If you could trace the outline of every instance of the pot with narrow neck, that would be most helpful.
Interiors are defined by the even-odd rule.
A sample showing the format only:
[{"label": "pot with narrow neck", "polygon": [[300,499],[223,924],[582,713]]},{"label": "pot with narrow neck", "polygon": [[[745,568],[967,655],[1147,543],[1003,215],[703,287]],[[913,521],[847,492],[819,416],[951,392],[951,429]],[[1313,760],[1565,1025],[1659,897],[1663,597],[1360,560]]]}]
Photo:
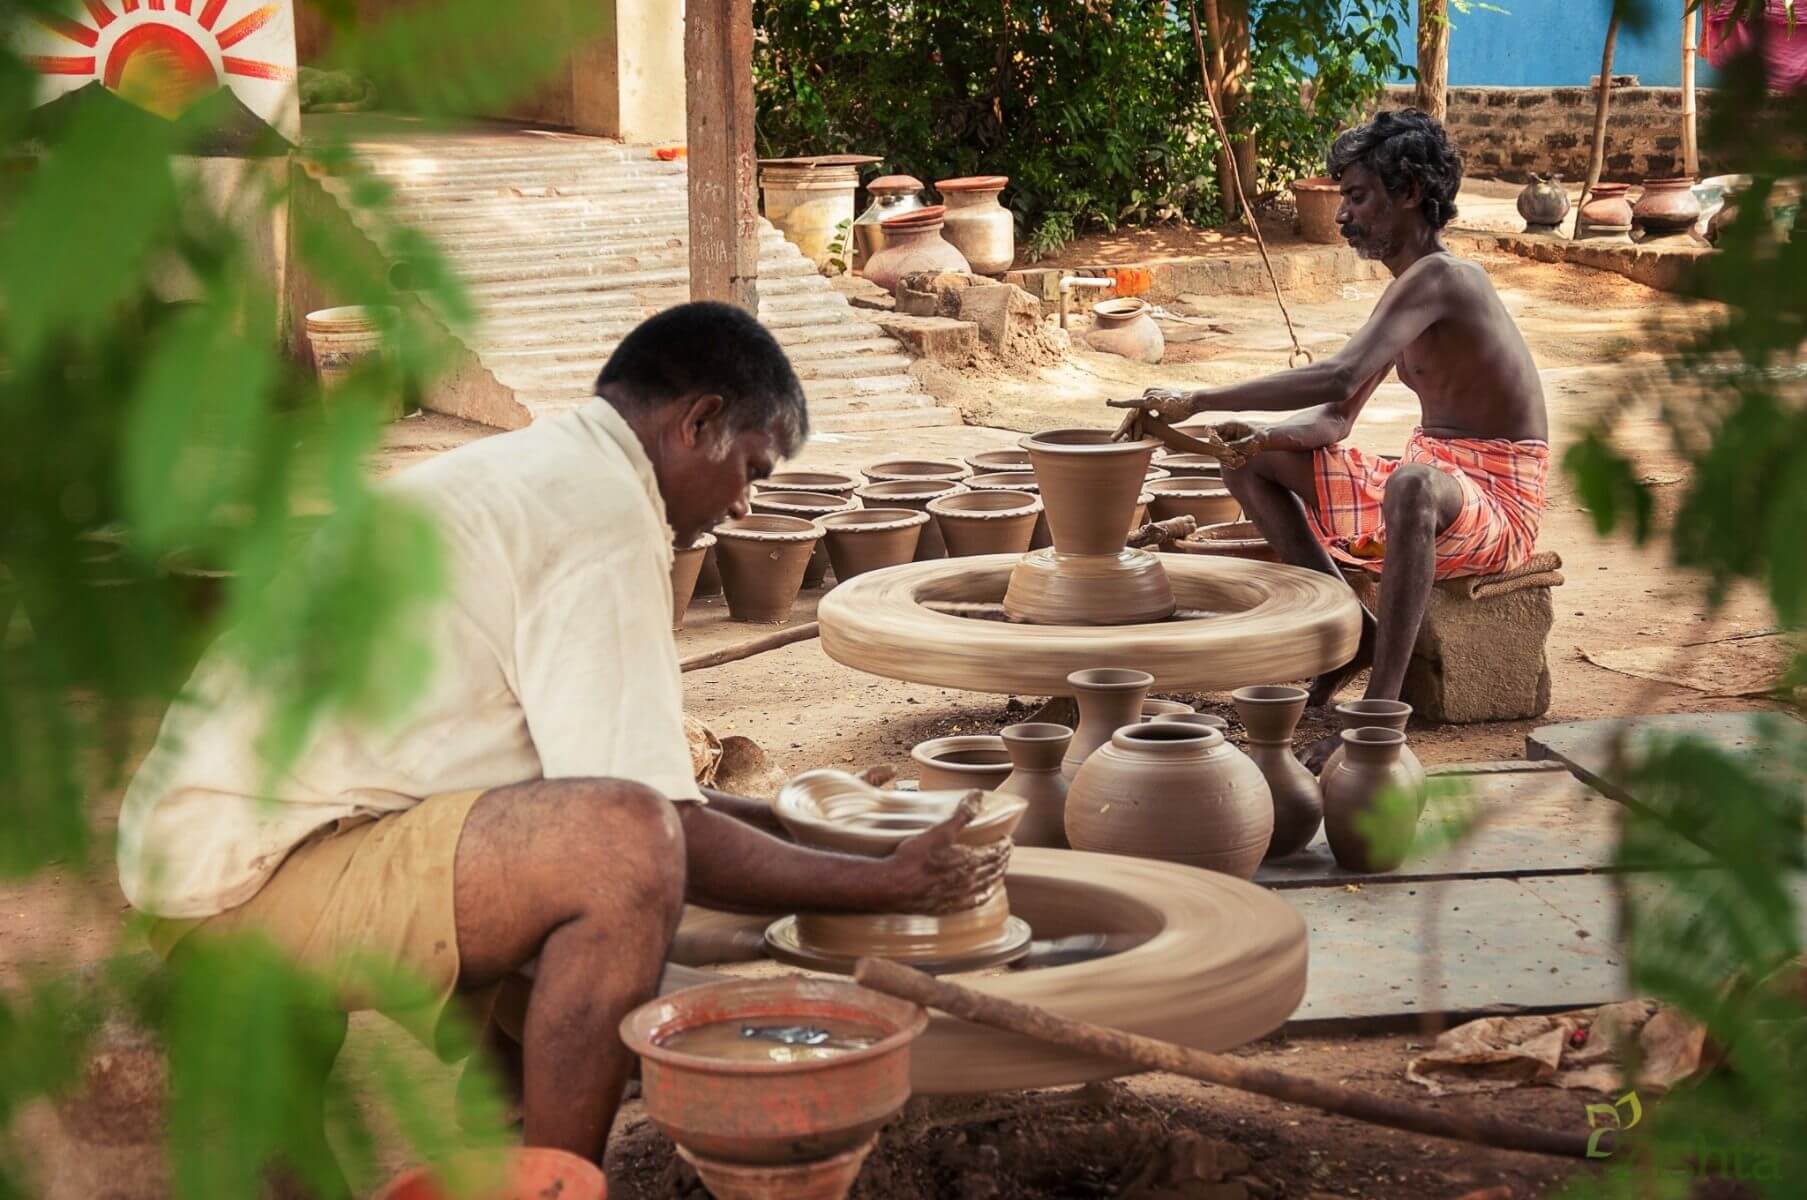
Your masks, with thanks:
[{"label": "pot with narrow neck", "polygon": [[1528,233],[1548,233],[1556,231],[1571,210],[1571,203],[1567,191],[1561,184],[1561,174],[1557,173],[1547,176],[1532,174],[1531,180],[1520,193],[1516,202],[1517,210],[1526,223]]},{"label": "pot with narrow neck", "polygon": [[1012,838],[1016,845],[1068,849],[1063,816],[1069,786],[1062,772],[1062,760],[1075,734],[1065,726],[1049,723],[1026,723],[1006,727],[1000,734],[1014,769],[997,790],[1024,799],[1029,805]]},{"label": "pot with narrow neck", "polygon": [[936,186],[946,208],[943,236],[966,257],[974,274],[1000,275],[1009,270],[1015,258],[1014,215],[1000,203],[1001,192],[1008,183],[1008,176],[992,175],[967,177],[937,181]]},{"label": "pot with narrow neck", "polygon": [[1326,834],[1336,862],[1346,870],[1368,873],[1397,870],[1409,853],[1418,816],[1418,805],[1410,795],[1415,783],[1399,759],[1406,737],[1397,730],[1374,727],[1347,729],[1340,735],[1343,755],[1323,777],[1323,794]]},{"label": "pot with narrow neck", "polygon": [[851,228],[852,250],[851,271],[862,275],[865,264],[886,244],[881,225],[884,220],[905,215],[925,206],[920,196],[924,183],[908,175],[890,175],[876,177],[865,186],[870,200],[868,207],[855,220]]},{"label": "pot with narrow neck", "polygon": [[1247,732],[1248,753],[1268,783],[1274,809],[1274,830],[1267,857],[1276,858],[1296,853],[1311,842],[1323,819],[1323,801],[1318,781],[1292,753],[1292,737],[1309,698],[1305,689],[1290,686],[1268,685],[1241,688],[1232,693],[1232,700]]},{"label": "pot with narrow neck", "polygon": [[[1335,711],[1342,731],[1364,727],[1391,728],[1407,738],[1407,725],[1413,711],[1412,706],[1402,701],[1381,699],[1360,699],[1336,704]],[[1401,765],[1411,782],[1421,811],[1424,805],[1426,773],[1420,761],[1410,747],[1409,739],[1401,745],[1399,756]],[[1327,778],[1345,751],[1340,742],[1320,771],[1320,781]]]},{"label": "pot with narrow neck", "polygon": [[914,273],[939,271],[970,272],[970,264],[957,248],[942,237],[945,207],[936,204],[880,223],[886,245],[865,264],[864,276],[868,281],[888,291],[895,293],[903,277]]},{"label": "pot with narrow neck", "polygon": [[1141,706],[1155,678],[1147,672],[1120,668],[1094,668],[1075,672],[1068,676],[1080,713],[1080,722],[1062,761],[1062,774],[1070,783],[1088,757],[1107,741],[1117,729],[1141,722]]}]

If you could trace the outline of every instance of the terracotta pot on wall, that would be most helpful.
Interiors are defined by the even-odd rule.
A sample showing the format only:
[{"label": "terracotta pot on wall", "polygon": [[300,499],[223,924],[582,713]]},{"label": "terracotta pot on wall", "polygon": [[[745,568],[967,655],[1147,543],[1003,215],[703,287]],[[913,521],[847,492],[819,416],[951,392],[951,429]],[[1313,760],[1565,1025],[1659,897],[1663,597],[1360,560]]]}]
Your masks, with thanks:
[{"label": "terracotta pot on wall", "polygon": [[1689,233],[1702,215],[1702,206],[1693,192],[1695,181],[1692,177],[1674,177],[1645,180],[1643,192],[1633,210],[1633,224],[1644,231],[1646,237],[1661,237]]},{"label": "terracotta pot on wall", "polygon": [[1340,244],[1343,239],[1335,218],[1341,202],[1339,184],[1326,176],[1294,180],[1291,186],[1298,215],[1299,232],[1305,240],[1323,244]]},{"label": "terracotta pot on wall", "polygon": [[1009,179],[1005,175],[967,177],[937,181],[936,188],[944,200],[945,214],[942,236],[963,254],[975,274],[1000,275],[1009,270],[1015,255],[1015,230],[1013,214],[998,200]]}]

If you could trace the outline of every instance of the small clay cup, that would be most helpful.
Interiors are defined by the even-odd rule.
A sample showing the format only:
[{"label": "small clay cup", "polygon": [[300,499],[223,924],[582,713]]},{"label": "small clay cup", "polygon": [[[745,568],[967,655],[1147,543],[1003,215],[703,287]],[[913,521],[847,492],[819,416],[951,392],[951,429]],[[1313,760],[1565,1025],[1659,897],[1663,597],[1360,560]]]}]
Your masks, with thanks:
[{"label": "small clay cup", "polygon": [[1155,678],[1148,672],[1118,668],[1094,668],[1074,672],[1068,676],[1080,713],[1080,721],[1062,761],[1062,776],[1070,783],[1088,757],[1109,740],[1118,729],[1139,723],[1141,707]]},{"label": "small clay cup", "polygon": [[[973,475],[962,481],[964,486],[973,491],[1017,491],[1039,496],[1039,485],[1033,472],[1025,468],[1021,470],[987,472]],[[1044,511],[1038,514],[1030,544],[1031,550],[1052,546],[1052,540]],[[1013,453],[1023,454],[1026,459],[1026,453],[1018,451]]]},{"label": "small clay cup", "polygon": [[[791,516],[811,521],[829,514],[854,510],[857,504],[851,496],[801,491],[765,491],[753,493],[750,504],[752,513]],[[803,588],[820,587],[831,565],[826,546],[819,540],[803,578]]]},{"label": "small clay cup", "polygon": [[941,460],[902,460],[882,461],[863,468],[863,472],[869,482],[875,483],[901,480],[918,481],[960,481],[970,473],[962,464]]},{"label": "small clay cup", "polygon": [[[1392,729],[1405,736],[1413,707],[1403,701],[1379,699],[1362,699],[1335,704],[1334,710],[1343,731],[1366,727]],[[1401,747],[1399,761],[1406,774],[1411,778],[1421,811],[1425,801],[1426,771],[1408,743]],[[1326,761],[1320,773],[1320,780],[1324,780],[1341,760],[1344,748],[1340,744]]]},{"label": "small clay cup", "polygon": [[1140,720],[1147,722],[1163,716],[1180,715],[1196,712],[1192,706],[1180,701],[1150,698],[1144,700],[1140,708]]},{"label": "small clay cup", "polygon": [[752,623],[778,624],[787,620],[800,590],[805,570],[822,531],[813,522],[792,517],[758,514],[720,524],[714,531],[719,565],[731,618]]},{"label": "small clay cup", "polygon": [[817,519],[838,582],[844,582],[866,572],[911,561],[924,528],[930,521],[928,514],[904,508],[870,508],[829,514]]},{"label": "small clay cup", "polygon": [[1247,734],[1248,753],[1267,780],[1274,805],[1274,830],[1267,857],[1276,858],[1296,853],[1311,842],[1323,820],[1323,802],[1317,779],[1292,754],[1292,737],[1308,701],[1307,690],[1291,686],[1267,685],[1239,688],[1231,695]]},{"label": "small clay cup", "polygon": [[968,491],[930,501],[927,509],[939,523],[949,557],[960,557],[991,554],[1023,554],[1029,550],[1036,522],[1041,512],[1041,502],[1030,493],[1011,491]]},{"label": "small clay cup", "polygon": [[1113,441],[1113,430],[1069,429],[1050,431],[1025,438],[1021,443],[1032,459],[1056,550],[1066,555],[1112,555],[1121,550],[1157,443],[1152,438],[1130,443]]},{"label": "small clay cup", "polygon": [[1228,730],[1228,723],[1226,719],[1215,714],[1191,712],[1158,715],[1149,719],[1149,723],[1166,723],[1179,724],[1202,728],[1209,728],[1227,734]]},{"label": "small clay cup", "polygon": [[[895,480],[865,485],[857,489],[856,494],[866,508],[904,508],[927,513],[930,501],[966,491],[961,484],[948,481],[926,480]],[[914,560],[924,561],[946,557],[946,549],[939,523],[932,515],[921,531]]]},{"label": "small clay cup", "polygon": [[1012,772],[1012,761],[1002,738],[995,735],[959,735],[932,739],[916,745],[910,753],[919,771],[919,785],[922,791],[963,791],[974,788],[989,791],[997,790]]},{"label": "small clay cup", "polygon": [[861,482],[855,477],[839,472],[815,471],[785,471],[775,473],[763,480],[755,482],[752,486],[753,493],[780,491],[800,491],[850,497]]},{"label": "small clay cup", "polygon": [[1012,838],[1017,845],[1068,849],[1064,820],[1068,784],[1061,772],[1062,761],[1074,732],[1063,725],[1048,723],[1023,723],[1004,728],[1000,735],[1014,767],[1011,773],[996,791],[1024,798],[1029,805]]},{"label": "small clay cup", "polygon": [[1382,804],[1382,798],[1395,788],[1410,794],[1416,783],[1400,759],[1406,736],[1397,730],[1374,727],[1361,727],[1342,731],[1340,757],[1323,777],[1323,799],[1326,834],[1335,860],[1343,869],[1365,873],[1383,873],[1398,869],[1409,853],[1421,804]]},{"label": "small clay cup", "polygon": [[1028,452],[1017,448],[978,453],[965,458],[965,462],[975,475],[995,472],[1026,472],[1032,470]]},{"label": "small clay cup", "polygon": [[673,631],[682,630],[686,610],[692,598],[706,555],[717,544],[714,535],[702,534],[688,548],[674,548],[671,575],[673,594]]},{"label": "small clay cup", "polygon": [[1152,481],[1145,488],[1153,497],[1150,507],[1151,516],[1157,521],[1183,516],[1192,516],[1200,527],[1239,519],[1241,512],[1239,504],[1222,484],[1213,485],[1201,477],[1179,477]]}]

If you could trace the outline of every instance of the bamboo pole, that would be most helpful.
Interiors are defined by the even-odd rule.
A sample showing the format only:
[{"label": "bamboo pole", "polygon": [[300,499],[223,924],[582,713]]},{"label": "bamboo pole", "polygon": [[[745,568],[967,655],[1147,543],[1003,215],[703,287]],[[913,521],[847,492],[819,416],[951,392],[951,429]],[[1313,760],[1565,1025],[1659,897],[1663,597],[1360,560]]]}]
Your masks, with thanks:
[{"label": "bamboo pole", "polygon": [[1417,107],[1440,122],[1447,121],[1448,56],[1450,29],[1447,12],[1448,0],[1419,0],[1419,18],[1417,34],[1417,62],[1418,76],[1415,99]]},{"label": "bamboo pole", "polygon": [[1696,68],[1698,49],[1698,25],[1699,13],[1692,0],[1683,0],[1684,14],[1681,87],[1682,91],[1682,143],[1684,162],[1684,172],[1688,177],[1698,179],[1699,171]]}]

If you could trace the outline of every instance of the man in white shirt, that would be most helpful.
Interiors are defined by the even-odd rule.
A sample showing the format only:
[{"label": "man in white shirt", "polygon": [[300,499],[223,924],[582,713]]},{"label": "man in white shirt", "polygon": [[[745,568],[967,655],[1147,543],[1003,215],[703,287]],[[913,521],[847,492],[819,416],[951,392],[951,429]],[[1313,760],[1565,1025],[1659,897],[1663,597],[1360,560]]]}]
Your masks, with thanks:
[{"label": "man in white shirt", "polygon": [[[434,675],[404,719],[389,728],[343,718],[317,729],[294,766],[273,783],[256,749],[263,714],[256,692],[218,649],[203,662],[128,791],[120,819],[120,882],[133,906],[158,918],[153,938],[167,954],[192,935],[256,931],[335,981],[345,1008],[379,1007],[434,1044],[440,1014],[455,993],[477,998],[537,959],[523,1036],[525,1141],[599,1159],[633,1060],[615,1032],[623,1015],[655,993],[684,901],[756,910],[932,911],[969,903],[998,883],[1003,860],[956,847],[960,816],[879,861],[818,852],[773,837],[768,805],[696,788],[682,721],[680,675],[671,630],[670,548],[747,509],[747,488],[800,446],[809,431],[802,389],[780,347],[754,318],[726,305],[688,304],[657,315],[630,333],[602,369],[591,404],[457,449],[399,475],[389,485],[436,517],[449,566],[449,594],[431,616]],[[358,973],[357,959],[401,966],[429,985],[430,999],[402,1008],[374,997]]]}]

